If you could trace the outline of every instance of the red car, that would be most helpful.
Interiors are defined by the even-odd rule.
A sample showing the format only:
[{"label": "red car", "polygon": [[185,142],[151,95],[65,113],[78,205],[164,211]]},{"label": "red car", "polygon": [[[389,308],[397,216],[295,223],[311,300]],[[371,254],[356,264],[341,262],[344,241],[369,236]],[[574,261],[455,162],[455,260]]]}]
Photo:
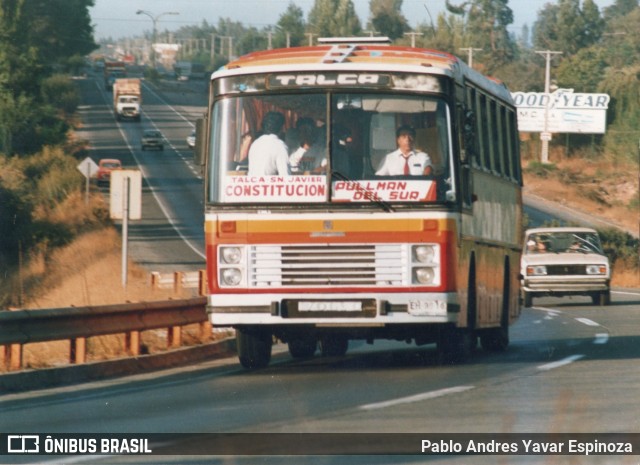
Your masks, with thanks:
[{"label": "red car", "polygon": [[120,160],[116,159],[100,159],[98,166],[98,170],[96,174],[96,178],[98,185],[105,184],[110,184],[110,179],[111,171],[118,169],[122,169],[122,165]]}]

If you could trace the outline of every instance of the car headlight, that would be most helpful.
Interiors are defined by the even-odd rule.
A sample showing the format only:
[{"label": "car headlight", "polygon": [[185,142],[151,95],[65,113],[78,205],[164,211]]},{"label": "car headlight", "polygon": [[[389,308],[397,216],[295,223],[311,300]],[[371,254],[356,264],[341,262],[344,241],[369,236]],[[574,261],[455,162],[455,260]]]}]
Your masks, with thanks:
[{"label": "car headlight", "polygon": [[240,284],[242,280],[242,274],[240,269],[234,268],[228,268],[221,270],[221,284],[229,286],[236,286]]},{"label": "car headlight", "polygon": [[422,268],[414,268],[414,277],[416,282],[420,284],[427,285],[434,284],[436,276],[435,270],[431,267],[426,267]]},{"label": "car headlight", "polygon": [[543,276],[547,275],[547,271],[546,266],[541,265],[537,265],[535,266],[527,266],[526,270],[528,276]]},{"label": "car headlight", "polygon": [[606,265],[588,265],[586,268],[586,274],[589,275],[606,275],[607,271],[607,269]]},{"label": "car headlight", "polygon": [[222,247],[220,250],[221,259],[223,263],[228,264],[239,264],[242,257],[242,250],[238,247]]},{"label": "car headlight", "polygon": [[415,261],[422,263],[433,263],[436,254],[434,246],[430,245],[418,245],[413,247],[413,254]]}]

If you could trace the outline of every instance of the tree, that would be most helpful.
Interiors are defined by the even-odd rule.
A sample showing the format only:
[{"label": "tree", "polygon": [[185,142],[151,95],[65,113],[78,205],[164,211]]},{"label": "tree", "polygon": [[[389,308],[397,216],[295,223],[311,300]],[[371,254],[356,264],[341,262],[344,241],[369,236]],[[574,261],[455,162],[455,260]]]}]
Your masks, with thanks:
[{"label": "tree", "polygon": [[600,15],[597,5],[591,0],[585,0],[581,10],[579,0],[560,0],[557,5],[547,4],[540,13],[538,19],[534,25],[534,45],[539,48],[546,48],[556,51],[562,51],[567,57],[576,53],[581,49],[591,46],[600,39],[604,28],[604,23]]},{"label": "tree", "polygon": [[279,47],[284,47],[287,43],[287,32],[289,35],[289,46],[301,46],[305,38],[304,33],[306,25],[304,21],[304,14],[302,9],[293,3],[290,3],[286,11],[281,15],[277,24],[277,30],[274,37],[274,46]]},{"label": "tree", "polygon": [[480,48],[487,52],[485,63],[489,72],[513,60],[516,54],[517,47],[506,28],[513,23],[513,12],[508,6],[508,0],[472,0],[456,6],[446,1],[447,8],[451,13],[465,16],[466,22],[465,39],[476,48]]},{"label": "tree", "polygon": [[309,13],[308,24],[309,31],[315,33],[322,37],[343,37],[356,36],[360,33],[362,29],[360,21],[356,13],[352,0],[315,0],[314,5]]},{"label": "tree", "polygon": [[386,36],[393,40],[403,37],[404,33],[410,30],[407,20],[403,15],[401,11],[403,0],[370,0],[370,8],[371,16],[370,25],[372,29],[382,36]]}]

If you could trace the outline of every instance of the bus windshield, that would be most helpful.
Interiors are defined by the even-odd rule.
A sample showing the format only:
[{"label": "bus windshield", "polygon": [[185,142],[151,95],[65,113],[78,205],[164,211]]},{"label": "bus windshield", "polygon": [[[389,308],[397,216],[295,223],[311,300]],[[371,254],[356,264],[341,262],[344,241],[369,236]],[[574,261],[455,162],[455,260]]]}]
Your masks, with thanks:
[{"label": "bus windshield", "polygon": [[308,90],[304,93],[298,92],[271,94],[246,93],[220,98],[213,104],[207,202],[223,204],[358,204],[374,202],[388,204],[429,204],[455,199],[449,111],[445,100],[431,95],[419,95]]}]

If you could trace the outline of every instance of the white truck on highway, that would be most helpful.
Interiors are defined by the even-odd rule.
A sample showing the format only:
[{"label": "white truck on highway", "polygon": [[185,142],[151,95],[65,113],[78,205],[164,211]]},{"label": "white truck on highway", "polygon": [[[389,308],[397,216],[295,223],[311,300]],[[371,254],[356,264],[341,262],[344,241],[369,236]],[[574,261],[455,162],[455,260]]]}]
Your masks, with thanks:
[{"label": "white truck on highway", "polygon": [[123,119],[132,119],[138,121],[141,119],[141,107],[142,99],[140,78],[123,78],[121,79],[116,79],[113,86],[113,103],[116,119],[119,121]]}]

